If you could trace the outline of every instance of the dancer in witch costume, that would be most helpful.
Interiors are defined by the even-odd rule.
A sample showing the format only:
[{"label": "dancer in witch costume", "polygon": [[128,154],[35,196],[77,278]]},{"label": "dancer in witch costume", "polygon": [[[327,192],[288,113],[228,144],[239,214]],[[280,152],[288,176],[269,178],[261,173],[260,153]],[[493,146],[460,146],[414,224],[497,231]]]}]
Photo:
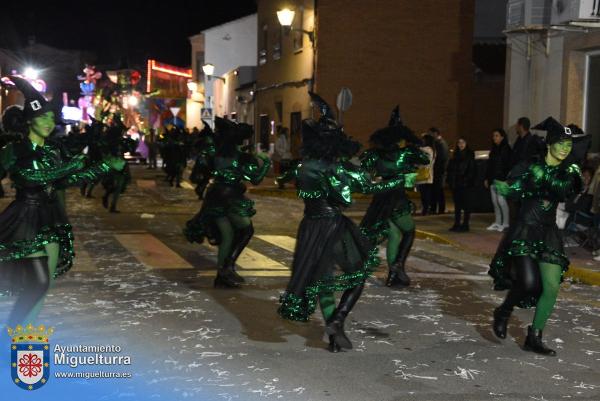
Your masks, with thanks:
[{"label": "dancer in witch costume", "polygon": [[20,294],[8,319],[10,325],[33,322],[43,303],[44,296],[54,278],[69,270],[74,255],[72,230],[64,209],[64,204],[57,195],[58,188],[78,185],[83,181],[91,181],[113,169],[123,169],[123,162],[113,159],[107,159],[86,169],[83,156],[76,156],[67,162],[62,162],[59,151],[47,139],[55,127],[54,114],[46,100],[25,80],[19,77],[9,77],[10,81],[22,92],[25,98],[25,104],[19,122],[2,120],[10,131],[21,131],[23,140],[8,145],[0,150],[0,163],[3,169],[9,173],[16,189],[16,198],[0,215],[0,285],[3,292]]},{"label": "dancer in witch costume", "polygon": [[121,194],[125,192],[127,186],[131,181],[131,175],[129,167],[125,159],[125,152],[134,153],[136,146],[135,141],[125,135],[128,128],[122,122],[119,115],[115,115],[112,125],[107,130],[105,136],[104,152],[111,157],[121,159],[124,163],[125,167],[118,171],[113,171],[106,175],[102,180],[102,185],[105,191],[102,197],[102,204],[104,208],[108,209],[110,213],[121,213],[117,209],[117,204]]},{"label": "dancer in witch costume", "polygon": [[260,183],[270,168],[270,160],[266,154],[251,155],[240,150],[244,140],[251,139],[253,132],[252,127],[243,123],[238,123],[217,117],[215,121],[216,128],[215,143],[216,150],[214,158],[213,182],[209,186],[201,210],[187,223],[184,233],[188,241],[202,243],[206,237],[210,243],[218,245],[218,270],[214,283],[214,287],[238,287],[244,280],[235,270],[235,262],[252,237],[254,232],[251,218],[256,212],[253,207],[254,202],[244,196],[246,189],[243,181],[248,181],[255,185]]},{"label": "dancer in witch costume", "polygon": [[204,127],[200,133],[195,146],[197,150],[197,155],[195,163],[190,176],[190,181],[196,185],[195,191],[201,201],[204,197],[204,192],[210,179],[213,163],[213,159],[215,151],[213,133],[209,125],[203,121]]},{"label": "dancer in witch costume", "polygon": [[[380,177],[385,180],[400,176],[404,177],[405,185],[392,190],[376,194],[360,224],[361,229],[371,240],[376,245],[387,239],[386,253],[389,272],[386,282],[387,287],[406,286],[410,285],[410,279],[405,271],[405,263],[415,238],[415,226],[412,216],[414,206],[407,196],[404,188],[413,188],[418,166],[430,164],[428,155],[417,147],[420,141],[406,125],[401,121],[398,105],[392,113],[388,127],[378,130],[370,136],[370,142],[374,146],[361,155],[361,165],[375,177]],[[405,147],[400,147],[401,142]]]},{"label": "dancer in witch costume", "polygon": [[[329,350],[336,353],[342,348],[352,348],[352,344],[344,332],[344,321],[360,297],[366,279],[378,263],[377,251],[351,220],[342,214],[342,209],[352,203],[351,192],[375,193],[403,185],[403,176],[397,177],[389,181],[373,184],[360,169],[348,169],[340,159],[358,151],[356,143],[346,136],[334,119],[331,109],[319,96],[310,93],[313,103],[319,106],[322,115],[318,121],[304,120],[302,124],[303,144],[303,159],[296,170],[297,194],[305,203],[304,218],[299,225],[292,269],[292,275],[285,293],[281,297],[278,312],[283,318],[299,321],[307,321],[316,308],[318,299],[326,324],[326,331],[329,335]],[[343,291],[339,304],[335,306],[334,291]],[[342,270],[336,275],[336,266]]]},{"label": "dancer in witch costume", "polygon": [[546,141],[548,149],[544,160],[531,164],[526,170],[515,177],[508,176],[511,183],[495,181],[496,189],[500,195],[521,199],[521,205],[515,224],[511,224],[509,230],[505,235],[491,264],[489,274],[493,277],[496,290],[509,289],[506,299],[494,312],[493,331],[500,338],[506,338],[508,320],[515,306],[526,308],[536,306],[533,324],[529,328],[523,349],[541,354],[553,356],[557,353],[542,342],[542,331],[553,310],[563,276],[568,268],[569,261],[565,254],[561,235],[556,224],[557,204],[580,190],[582,183],[581,173],[578,166],[564,161],[572,150],[572,132],[551,117],[534,128],[547,131]]}]

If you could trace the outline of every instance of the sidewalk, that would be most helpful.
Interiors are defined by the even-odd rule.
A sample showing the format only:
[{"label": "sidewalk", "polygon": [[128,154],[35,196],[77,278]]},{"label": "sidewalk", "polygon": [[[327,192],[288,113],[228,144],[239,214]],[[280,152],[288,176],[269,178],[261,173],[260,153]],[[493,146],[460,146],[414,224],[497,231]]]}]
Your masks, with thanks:
[{"label": "sidewalk", "polygon": [[[503,234],[495,231],[487,231],[486,227],[493,223],[493,214],[473,214],[471,220],[471,231],[467,233],[458,233],[447,231],[453,225],[453,216],[450,212],[444,215],[422,216],[415,216],[417,231],[417,237],[451,245],[465,252],[491,259]],[[590,252],[579,247],[569,247],[565,250],[571,262],[567,276],[580,282],[591,285],[600,285],[600,262],[594,261]],[[290,183],[282,190],[277,188],[268,176],[259,186],[248,186],[248,191],[255,195],[296,199],[296,190]],[[367,203],[371,195],[353,194],[353,198],[361,201],[358,203]],[[409,190],[409,197],[418,205],[419,194]],[[446,198],[449,211],[453,208],[451,195],[447,193]]]},{"label": "sidewalk", "polygon": [[[447,231],[453,223],[453,216],[449,214],[433,216],[419,216],[415,217],[419,238],[428,238],[434,241],[450,244],[469,253],[483,256],[492,259],[503,233],[485,230],[493,221],[493,216],[489,214],[473,214],[471,220],[471,231],[466,233],[458,233]],[[595,285],[600,285],[600,262],[594,261],[590,252],[579,247],[567,247],[565,249],[571,263],[567,276],[586,284]]]}]

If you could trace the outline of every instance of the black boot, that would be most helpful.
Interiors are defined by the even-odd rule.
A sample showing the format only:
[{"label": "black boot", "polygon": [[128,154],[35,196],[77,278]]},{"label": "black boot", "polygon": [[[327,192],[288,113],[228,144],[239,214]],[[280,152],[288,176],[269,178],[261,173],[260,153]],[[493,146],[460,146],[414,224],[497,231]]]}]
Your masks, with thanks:
[{"label": "black boot", "polygon": [[468,224],[461,224],[456,230],[456,231],[461,232],[469,232],[470,230],[470,228]]},{"label": "black boot", "polygon": [[214,281],[214,287],[216,288],[220,287],[221,288],[239,288],[239,283],[236,281],[234,272],[229,265],[224,267],[217,269],[217,275]]},{"label": "black boot", "polygon": [[346,335],[344,331],[344,323],[346,318],[360,297],[364,286],[364,283],[353,288],[344,291],[339,304],[331,318],[327,323],[326,328],[326,333],[334,338],[334,343],[341,348],[352,349],[352,343]]},{"label": "black boot", "polygon": [[248,244],[252,237],[254,233],[254,231],[252,223],[246,227],[240,229],[236,231],[235,238],[235,242],[228,261],[238,281],[242,283],[246,280],[235,271],[235,264],[240,255]]},{"label": "black boot", "polygon": [[494,318],[493,326],[493,330],[496,336],[502,339],[505,339],[507,334],[507,324],[512,312],[512,308],[510,309],[504,308],[502,305],[495,309],[493,314]]},{"label": "black boot", "polygon": [[404,233],[399,245],[398,254],[395,262],[390,267],[388,277],[386,281],[386,286],[390,287],[399,286],[410,286],[410,279],[405,270],[405,263],[415,238],[415,229]]},{"label": "black boot", "polygon": [[108,207],[108,200],[110,193],[106,192],[102,197],[102,203],[103,207],[107,209]]},{"label": "black boot", "polygon": [[329,341],[328,350],[333,353],[337,353],[341,351],[341,349],[340,345],[336,343],[335,338],[333,335],[329,335]]},{"label": "black boot", "polygon": [[551,356],[556,356],[556,351],[549,348],[542,342],[542,330],[533,329],[530,325],[528,328],[528,332],[525,343],[523,349],[527,351],[531,351],[539,354]]}]

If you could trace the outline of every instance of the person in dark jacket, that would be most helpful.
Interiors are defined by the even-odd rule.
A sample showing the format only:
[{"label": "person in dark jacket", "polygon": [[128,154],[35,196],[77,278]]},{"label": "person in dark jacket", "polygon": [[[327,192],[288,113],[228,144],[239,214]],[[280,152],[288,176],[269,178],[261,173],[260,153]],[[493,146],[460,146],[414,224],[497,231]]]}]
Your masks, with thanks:
[{"label": "person in dark jacket", "polygon": [[[475,170],[475,159],[474,152],[468,146],[465,138],[459,138],[453,156],[448,165],[447,174],[447,182],[453,194],[453,199],[455,206],[455,220],[454,224],[449,231],[464,232],[469,231],[470,208],[468,200],[470,189],[474,186]],[[461,224],[461,212],[465,214]]]},{"label": "person in dark jacket", "polygon": [[540,160],[545,153],[545,147],[543,141],[539,136],[535,135],[530,132],[530,120],[526,117],[522,117],[518,119],[516,127],[518,137],[513,146],[513,150],[511,158],[511,169],[518,165],[529,165],[530,162]]},{"label": "person in dark jacket", "polygon": [[505,181],[511,168],[512,151],[508,143],[505,131],[501,128],[492,131],[492,148],[490,152],[486,170],[486,177],[484,183],[485,187],[490,189],[492,202],[494,206],[495,216],[495,222],[486,229],[489,230],[504,231],[509,225],[509,210],[506,198],[496,192],[494,180]]},{"label": "person in dark jacket", "polygon": [[441,214],[445,213],[444,177],[445,178],[449,155],[448,145],[437,128],[433,127],[429,129],[428,133],[434,137],[435,143],[434,154],[436,155],[433,167],[433,181],[431,193],[431,208],[430,212],[433,214],[437,213]]},{"label": "person in dark jacket", "polygon": [[[530,120],[526,117],[522,117],[518,119],[516,126],[518,137],[513,146],[511,160],[511,174],[517,176],[525,172],[529,165],[533,162],[541,160],[545,153],[545,146],[543,141],[539,136],[535,135],[530,132]],[[520,200],[511,198],[508,202],[509,206],[510,224],[512,225],[519,212],[520,204]]]}]

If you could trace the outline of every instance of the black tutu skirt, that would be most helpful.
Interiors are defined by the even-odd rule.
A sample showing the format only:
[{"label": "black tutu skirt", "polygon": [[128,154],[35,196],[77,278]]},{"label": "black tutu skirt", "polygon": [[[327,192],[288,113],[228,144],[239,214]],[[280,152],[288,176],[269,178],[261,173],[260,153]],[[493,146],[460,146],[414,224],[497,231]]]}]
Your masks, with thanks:
[{"label": "black tutu skirt", "polygon": [[375,194],[360,224],[360,229],[374,244],[378,244],[385,240],[388,236],[389,226],[389,219],[393,217],[401,217],[405,215],[410,214],[414,211],[414,205],[407,197],[404,188],[397,188],[397,189]]},{"label": "black tutu skirt", "polygon": [[64,209],[55,192],[49,193],[37,190],[17,190],[17,197],[0,215],[0,278],[0,287],[3,292],[18,291],[20,279],[19,269],[20,263],[12,263],[31,254],[45,250],[45,245],[52,243],[59,243],[59,258],[55,276],[56,277],[68,271],[72,265],[74,255],[73,246],[73,233]]},{"label": "black tutu skirt", "polygon": [[[315,213],[318,217],[312,217],[307,212],[301,222],[298,231],[291,277],[285,293],[281,297],[278,312],[284,318],[297,321],[307,321],[316,308],[319,294],[334,291],[341,291],[355,287],[363,283],[379,263],[377,251],[354,223],[337,209],[332,209],[328,216],[322,209]],[[318,202],[319,200],[307,201],[307,210],[310,202]]]},{"label": "black tutu skirt", "polygon": [[215,220],[219,218],[233,215],[238,216],[249,217],[253,216],[256,212],[253,201],[244,196],[246,189],[245,185],[241,184],[230,185],[230,184],[214,183],[209,186],[200,211],[191,219],[187,222],[183,232],[188,241],[200,243],[207,239],[210,244],[217,245],[221,243],[220,233]]},{"label": "black tutu skirt", "polygon": [[[516,223],[510,227],[500,243],[497,251],[490,265],[489,275],[494,279],[494,290],[509,290],[513,284],[511,258],[517,256],[530,256],[538,262],[562,266],[563,275],[567,271],[570,262],[564,251],[564,245],[562,236],[556,224],[556,206],[546,209],[542,208],[537,200],[526,201],[522,206]],[[533,296],[521,302],[518,307],[527,308],[537,305],[537,298]]]}]

